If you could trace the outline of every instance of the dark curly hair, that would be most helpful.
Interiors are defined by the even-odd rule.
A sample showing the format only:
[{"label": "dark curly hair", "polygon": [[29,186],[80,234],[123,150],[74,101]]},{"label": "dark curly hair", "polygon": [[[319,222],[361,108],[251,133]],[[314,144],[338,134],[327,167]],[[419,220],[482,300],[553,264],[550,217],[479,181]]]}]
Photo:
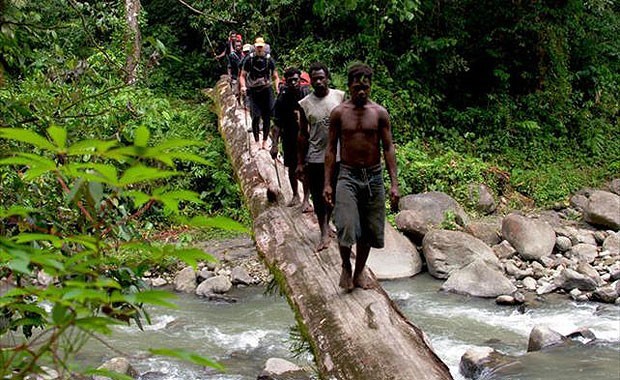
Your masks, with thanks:
[{"label": "dark curly hair", "polygon": [[308,73],[311,77],[313,71],[318,71],[322,70],[325,72],[326,78],[329,78],[329,71],[326,65],[322,63],[318,62],[314,62],[309,66]]},{"label": "dark curly hair", "polygon": [[367,65],[363,63],[356,63],[349,67],[348,74],[348,85],[351,85],[355,79],[360,77],[364,77],[368,78],[370,82],[372,82],[373,70]]}]

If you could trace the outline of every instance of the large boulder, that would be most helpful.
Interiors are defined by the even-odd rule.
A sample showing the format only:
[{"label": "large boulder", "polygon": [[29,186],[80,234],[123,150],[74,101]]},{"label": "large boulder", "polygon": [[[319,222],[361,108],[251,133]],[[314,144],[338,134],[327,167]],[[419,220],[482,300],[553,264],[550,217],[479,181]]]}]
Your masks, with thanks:
[{"label": "large boulder", "polygon": [[595,190],[589,195],[588,202],[584,210],[584,220],[591,224],[610,228],[616,231],[620,230],[620,196],[610,192],[599,190]]},{"label": "large boulder", "polygon": [[195,291],[196,295],[201,296],[209,296],[215,294],[223,294],[229,291],[232,287],[232,283],[228,277],[223,275],[219,275],[207,279],[198,286]]},{"label": "large boulder", "polygon": [[308,380],[312,378],[303,369],[295,364],[283,359],[277,358],[269,358],[265,364],[265,367],[256,380],[283,380],[287,379]]},{"label": "large boulder", "polygon": [[175,277],[174,282],[174,289],[179,292],[188,293],[192,293],[196,290],[197,278],[196,271],[191,267],[186,267],[178,272]]},{"label": "large boulder", "polygon": [[422,271],[422,259],[420,254],[414,244],[406,237],[399,233],[396,229],[386,222],[385,229],[385,247],[380,249],[373,248],[367,262],[368,266],[379,280],[386,280],[410,277],[414,276]]},{"label": "large boulder", "polygon": [[493,369],[502,367],[510,361],[507,356],[490,347],[471,347],[462,355],[459,366],[459,371],[465,378],[472,379],[478,379],[482,373],[491,372],[489,373],[494,373]]},{"label": "large boulder", "polygon": [[490,265],[480,258],[478,258],[462,269],[454,271],[441,287],[442,290],[455,293],[468,295],[477,297],[494,298],[500,295],[509,294],[513,293],[516,289],[509,279],[504,276],[502,272],[495,267]]},{"label": "large boulder", "polygon": [[515,213],[511,213],[503,219],[502,226],[502,232],[503,238],[509,242],[516,250],[521,257],[526,260],[538,260],[551,254],[556,242],[556,236],[554,231],[549,224],[543,221],[532,219]]},{"label": "large boulder", "polygon": [[[135,378],[139,375],[136,370],[132,366],[127,358],[121,357],[117,357],[109,360],[97,368],[99,369],[106,370],[131,377]],[[109,377],[96,375],[91,379],[96,380],[106,380],[110,379]]]},{"label": "large boulder", "polygon": [[480,258],[495,268],[501,268],[501,264],[492,249],[480,240],[464,232],[445,230],[433,230],[426,234],[423,240],[423,252],[425,256],[429,273],[436,278],[444,279],[449,277],[452,272],[461,268],[469,264],[476,259]]},{"label": "large boulder", "polygon": [[546,326],[535,326],[530,333],[528,344],[527,352],[539,351],[549,347],[560,345],[562,345],[570,340],[559,333],[553,330]]},{"label": "large boulder", "polygon": [[445,221],[448,214],[453,214],[457,224],[464,226],[469,223],[469,217],[461,206],[452,198],[446,194],[441,192],[427,192],[427,193],[408,195],[402,198],[399,203],[399,209],[401,210],[397,215],[395,221],[398,229],[410,235],[416,242],[420,242],[428,231],[439,226]]},{"label": "large boulder", "polygon": [[491,189],[487,185],[479,183],[470,183],[468,186],[468,190],[469,202],[474,205],[475,209],[480,212],[486,214],[490,214],[494,212],[497,206],[496,202]]},{"label": "large boulder", "polygon": [[488,245],[492,247],[493,246],[500,243],[502,241],[501,236],[501,218],[494,218],[492,219],[488,219],[473,221],[466,226],[464,230],[466,232],[481,240]]},{"label": "large boulder", "polygon": [[592,291],[596,289],[597,285],[595,280],[587,276],[569,268],[567,268],[562,270],[558,276],[554,278],[554,285],[567,291],[577,288],[583,291]]}]

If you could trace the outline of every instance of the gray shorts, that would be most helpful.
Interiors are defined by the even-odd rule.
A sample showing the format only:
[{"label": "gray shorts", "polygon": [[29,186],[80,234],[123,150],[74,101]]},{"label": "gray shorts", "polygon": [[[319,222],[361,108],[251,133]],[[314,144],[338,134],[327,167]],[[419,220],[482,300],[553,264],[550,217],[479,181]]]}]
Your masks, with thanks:
[{"label": "gray shorts", "polygon": [[358,242],[366,244],[374,248],[382,248],[384,244],[385,200],[385,191],[382,174],[382,168],[380,164],[367,168],[356,168],[341,164],[335,195],[334,221],[337,228],[339,245],[349,247]]}]

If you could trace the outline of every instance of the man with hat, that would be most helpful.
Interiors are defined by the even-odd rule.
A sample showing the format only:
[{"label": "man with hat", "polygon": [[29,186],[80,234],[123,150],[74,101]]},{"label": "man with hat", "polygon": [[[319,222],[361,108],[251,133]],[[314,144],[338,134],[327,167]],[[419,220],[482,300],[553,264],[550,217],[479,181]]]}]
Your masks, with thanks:
[{"label": "man with hat", "polygon": [[260,121],[262,118],[263,124],[263,130],[262,149],[267,149],[267,140],[269,135],[271,114],[274,102],[274,85],[277,92],[280,79],[279,78],[273,58],[265,50],[266,44],[262,36],[255,39],[254,48],[254,52],[250,53],[243,61],[239,80],[242,96],[247,94],[249,98],[252,121],[252,132],[256,143],[259,143],[260,133]]}]

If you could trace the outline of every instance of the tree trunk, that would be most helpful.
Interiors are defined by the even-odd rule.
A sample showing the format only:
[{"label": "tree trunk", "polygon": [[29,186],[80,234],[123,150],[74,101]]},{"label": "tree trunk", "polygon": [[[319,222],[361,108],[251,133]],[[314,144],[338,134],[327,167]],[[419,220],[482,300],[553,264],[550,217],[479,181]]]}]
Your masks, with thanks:
[{"label": "tree trunk", "polygon": [[314,249],[319,240],[319,228],[314,214],[302,214],[299,207],[290,208],[285,206],[292,196],[285,169],[279,161],[275,165],[267,150],[260,150],[246,130],[251,121],[235,103],[227,81],[221,79],[212,93],[219,113],[219,127],[243,193],[254,221],[253,231],[259,254],[277,279],[296,315],[303,334],[310,342],[322,378],[349,380],[399,380],[452,379],[447,367],[430,348],[422,331],[410,322],[390,299],[368,270],[374,282],[374,288],[369,290],[356,289],[351,293],[344,293],[338,285],[341,263],[336,241],[326,250],[316,253]]},{"label": "tree trunk", "polygon": [[127,27],[127,35],[126,39],[127,53],[125,68],[125,83],[132,84],[136,82],[138,75],[138,70],[141,54],[141,35],[138,18],[141,8],[140,0],[125,0],[125,8]]}]

